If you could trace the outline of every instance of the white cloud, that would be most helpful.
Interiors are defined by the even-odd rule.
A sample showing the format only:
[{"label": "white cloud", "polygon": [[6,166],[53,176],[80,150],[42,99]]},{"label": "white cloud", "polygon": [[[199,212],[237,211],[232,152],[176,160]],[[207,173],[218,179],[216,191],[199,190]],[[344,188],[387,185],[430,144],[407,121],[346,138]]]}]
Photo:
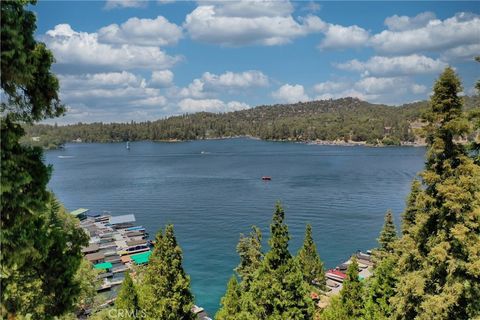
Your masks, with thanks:
[{"label": "white cloud", "polygon": [[399,90],[405,91],[405,87],[407,80],[406,78],[396,77],[368,77],[360,80],[355,84],[355,88],[361,92],[368,94],[392,93],[395,91],[397,95]]},{"label": "white cloud", "polygon": [[349,83],[347,82],[343,82],[327,81],[325,82],[319,83],[314,86],[314,89],[316,93],[323,94],[334,92],[342,91],[348,88],[349,87]]},{"label": "white cloud", "polygon": [[339,69],[350,71],[355,71],[362,72],[366,75],[402,75],[425,74],[429,74],[441,72],[447,65],[446,63],[438,59],[434,59],[421,55],[414,54],[406,56],[389,57],[379,56],[373,56],[368,60],[363,62],[355,59],[344,63],[340,63],[335,65]]},{"label": "white cloud", "polygon": [[318,32],[325,24],[317,17],[310,16],[305,18],[301,18],[302,23],[297,22],[292,16],[293,7],[289,1],[256,1],[245,0],[241,1],[200,1],[200,5],[187,16],[184,25],[190,36],[194,40],[228,46],[237,46],[257,44],[270,46],[289,43],[294,39],[312,32]]},{"label": "white cloud", "polygon": [[123,71],[121,72],[100,73],[77,75],[58,75],[60,80],[62,89],[74,90],[100,88],[123,87],[134,86],[138,87],[145,86],[145,80],[129,72]]},{"label": "white cloud", "polygon": [[272,97],[282,103],[295,103],[301,101],[306,101],[310,100],[308,96],[305,92],[303,85],[295,85],[285,84],[277,90],[272,93]]},{"label": "white cloud", "polygon": [[291,3],[287,0],[279,0],[275,1],[267,0],[252,0],[230,1],[225,1],[221,3],[216,0],[203,0],[199,1],[200,6],[215,6],[216,15],[228,17],[242,17],[246,18],[267,17],[275,17],[279,16],[286,17],[290,16],[294,9]]},{"label": "white cloud", "polygon": [[472,60],[474,59],[474,57],[479,55],[480,53],[480,40],[479,38],[479,43],[460,46],[450,49],[447,50],[442,53],[442,57],[445,59],[449,59],[449,60],[453,59]]},{"label": "white cloud", "polygon": [[107,0],[105,4],[105,9],[124,8],[139,8],[144,7],[148,4],[148,0]]},{"label": "white cloud", "polygon": [[364,29],[355,25],[346,27],[340,25],[336,25],[330,24],[328,28],[325,33],[325,38],[320,42],[319,48],[323,50],[332,49],[342,49],[354,47],[360,47],[365,45],[368,41],[369,37],[369,33]]},{"label": "white cloud", "polygon": [[162,69],[170,67],[180,60],[180,57],[173,57],[168,55],[157,47],[149,47],[126,44],[115,46],[99,42],[97,33],[77,32],[72,29],[69,24],[59,24],[52,30],[47,31],[43,39],[46,44],[53,52],[55,56],[57,64],[64,65],[68,65],[72,67],[100,67],[114,69],[133,69],[137,68]]},{"label": "white cloud", "polygon": [[202,81],[208,85],[215,88],[221,87],[236,88],[261,87],[268,86],[268,77],[261,72],[256,70],[250,70],[239,73],[236,73],[228,71],[222,74],[218,75],[207,72],[202,75]]},{"label": "white cloud", "polygon": [[318,100],[333,99],[347,97],[353,97],[373,103],[398,104],[403,103],[407,97],[414,97],[420,99],[426,98],[425,94],[428,89],[423,85],[417,84],[409,77],[401,76],[403,77],[369,77],[363,78],[357,81],[345,81],[331,82],[329,81],[317,84],[314,88],[318,95],[314,98]]},{"label": "white cloud", "polygon": [[[420,24],[413,24],[414,28],[408,28],[408,23],[401,23],[400,20],[407,20],[410,18],[392,18],[387,18],[389,27],[394,30],[385,30],[371,38],[370,43],[377,51],[390,54],[401,54],[416,53],[424,51],[441,51],[471,44],[478,44],[480,31],[480,17],[474,14],[461,12],[450,18],[444,20],[434,19],[430,15],[431,20],[425,21],[429,16],[422,17]],[[419,16],[410,19],[418,19]]]},{"label": "white cloud", "polygon": [[415,83],[411,85],[411,89],[410,89],[413,94],[421,94],[426,92],[427,91],[427,87],[425,85],[415,84]]},{"label": "white cloud", "polygon": [[120,25],[116,24],[112,24],[102,28],[98,32],[98,37],[99,41],[104,43],[137,45],[150,46],[163,46],[176,44],[182,36],[182,28],[173,23],[169,22],[166,18],[159,16],[154,19],[140,19],[136,17],[131,18]]},{"label": "white cloud", "polygon": [[151,77],[149,84],[154,86],[163,87],[169,87],[173,85],[173,81],[174,75],[172,71],[168,70],[160,70],[156,71],[153,71]]},{"label": "white cloud", "polygon": [[203,98],[207,95],[204,91],[204,83],[202,80],[198,79],[194,79],[187,87],[180,89],[179,94],[180,97],[202,98]]},{"label": "white cloud", "polygon": [[198,112],[224,112],[235,111],[244,109],[249,108],[249,104],[242,103],[237,101],[233,101],[226,103],[218,99],[194,99],[188,98],[180,101],[178,104],[180,108],[180,111],[185,112],[191,113]]},{"label": "white cloud", "polygon": [[116,108],[119,110],[129,107],[137,108],[157,106],[158,107],[166,105],[167,101],[162,95],[159,89],[148,87],[145,79],[128,72],[119,72],[73,75],[58,75],[61,91],[60,91],[62,100],[68,105],[92,107],[99,107],[103,109]]},{"label": "white cloud", "polygon": [[247,71],[236,73],[228,71],[219,75],[208,72],[204,73],[201,78],[194,79],[187,87],[182,88],[178,91],[178,95],[185,98],[204,98],[208,96],[212,96],[218,93],[234,93],[245,89],[269,86],[269,78],[260,71],[254,70]]},{"label": "white cloud", "polygon": [[435,14],[431,12],[423,12],[414,17],[402,16],[395,15],[390,17],[387,17],[384,22],[388,29],[395,31],[402,31],[420,28],[426,26],[432,20],[436,18]]}]

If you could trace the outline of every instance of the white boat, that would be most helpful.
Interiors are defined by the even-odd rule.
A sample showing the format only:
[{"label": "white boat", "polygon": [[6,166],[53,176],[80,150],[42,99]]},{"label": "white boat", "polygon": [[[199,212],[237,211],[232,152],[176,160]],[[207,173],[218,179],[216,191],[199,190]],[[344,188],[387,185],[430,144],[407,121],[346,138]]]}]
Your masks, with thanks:
[{"label": "white boat", "polygon": [[130,148],[129,141],[127,141],[126,144],[126,149],[129,150]]}]

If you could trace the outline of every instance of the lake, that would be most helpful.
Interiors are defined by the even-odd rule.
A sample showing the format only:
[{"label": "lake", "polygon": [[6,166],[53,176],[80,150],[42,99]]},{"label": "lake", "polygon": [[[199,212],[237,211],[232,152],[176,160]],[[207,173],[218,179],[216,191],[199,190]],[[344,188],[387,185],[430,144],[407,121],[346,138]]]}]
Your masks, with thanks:
[{"label": "lake", "polygon": [[[240,233],[249,233],[251,224],[262,228],[265,242],[269,238],[268,229],[275,202],[281,200],[286,212],[286,220],[291,235],[290,250],[295,254],[302,242],[306,223],[312,224],[313,234],[321,257],[327,267],[333,267],[347,259],[352,252],[374,247],[387,209],[392,209],[398,226],[412,179],[423,168],[425,148],[393,147],[386,148],[325,146],[240,139],[198,141],[175,143],[147,142],[132,142],[128,151],[124,143],[88,144],[67,144],[65,148],[46,152],[45,161],[55,167],[49,186],[69,210],[82,207],[97,211],[109,211],[114,215],[134,213],[138,224],[145,226],[152,238],[158,229],[169,223],[174,223],[176,235],[184,254],[184,266],[191,278],[191,285],[197,304],[204,307],[211,316],[215,314],[229,278],[238,262],[235,249]],[[272,176],[272,181],[262,181],[261,176]]]}]

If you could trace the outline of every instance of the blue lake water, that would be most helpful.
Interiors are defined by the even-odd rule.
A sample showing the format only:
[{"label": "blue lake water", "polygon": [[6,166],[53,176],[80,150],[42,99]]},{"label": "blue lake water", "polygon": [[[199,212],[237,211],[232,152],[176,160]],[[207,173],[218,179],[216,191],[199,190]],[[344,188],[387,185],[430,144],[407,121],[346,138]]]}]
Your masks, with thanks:
[{"label": "blue lake water", "polygon": [[[173,223],[178,240],[184,252],[184,267],[191,277],[192,288],[197,304],[203,306],[212,316],[216,312],[228,280],[238,262],[235,249],[240,233],[249,233],[251,224],[259,226],[264,233],[264,240],[268,239],[268,229],[275,202],[280,199],[284,206],[291,236],[290,248],[294,254],[301,244],[306,223],[311,223],[320,255],[328,268],[343,262],[354,250],[374,248],[386,209],[392,209],[398,223],[412,179],[423,168],[425,148],[407,147],[378,148],[325,146],[238,139],[174,143],[132,142],[128,151],[123,143],[95,144],[67,144],[64,150],[47,151],[44,160],[54,166],[50,187],[69,210],[82,207],[97,211],[109,211],[114,215],[134,213],[138,223],[146,227],[152,236],[167,223]],[[272,180],[268,182],[261,181],[261,176],[271,176]]]}]

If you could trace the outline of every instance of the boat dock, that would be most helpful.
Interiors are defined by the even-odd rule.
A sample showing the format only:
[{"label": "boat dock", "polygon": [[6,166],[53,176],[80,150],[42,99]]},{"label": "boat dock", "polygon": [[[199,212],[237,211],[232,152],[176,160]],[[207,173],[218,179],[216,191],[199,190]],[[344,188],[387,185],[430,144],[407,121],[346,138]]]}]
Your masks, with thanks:
[{"label": "boat dock", "polygon": [[[136,266],[148,264],[149,260],[155,242],[148,239],[149,235],[144,227],[135,225],[136,217],[132,214],[113,216],[108,213],[101,214],[92,212],[88,209],[81,208],[73,211],[70,213],[80,220],[80,225],[90,238],[88,246],[83,248],[82,252],[87,260],[92,263],[93,268],[101,271],[97,277],[101,283],[97,289],[97,293],[104,296],[106,300],[99,308],[104,308],[114,304],[119,288],[125,277],[125,273],[132,269]],[[197,316],[198,320],[211,320],[202,307],[195,306],[191,309]]]}]

